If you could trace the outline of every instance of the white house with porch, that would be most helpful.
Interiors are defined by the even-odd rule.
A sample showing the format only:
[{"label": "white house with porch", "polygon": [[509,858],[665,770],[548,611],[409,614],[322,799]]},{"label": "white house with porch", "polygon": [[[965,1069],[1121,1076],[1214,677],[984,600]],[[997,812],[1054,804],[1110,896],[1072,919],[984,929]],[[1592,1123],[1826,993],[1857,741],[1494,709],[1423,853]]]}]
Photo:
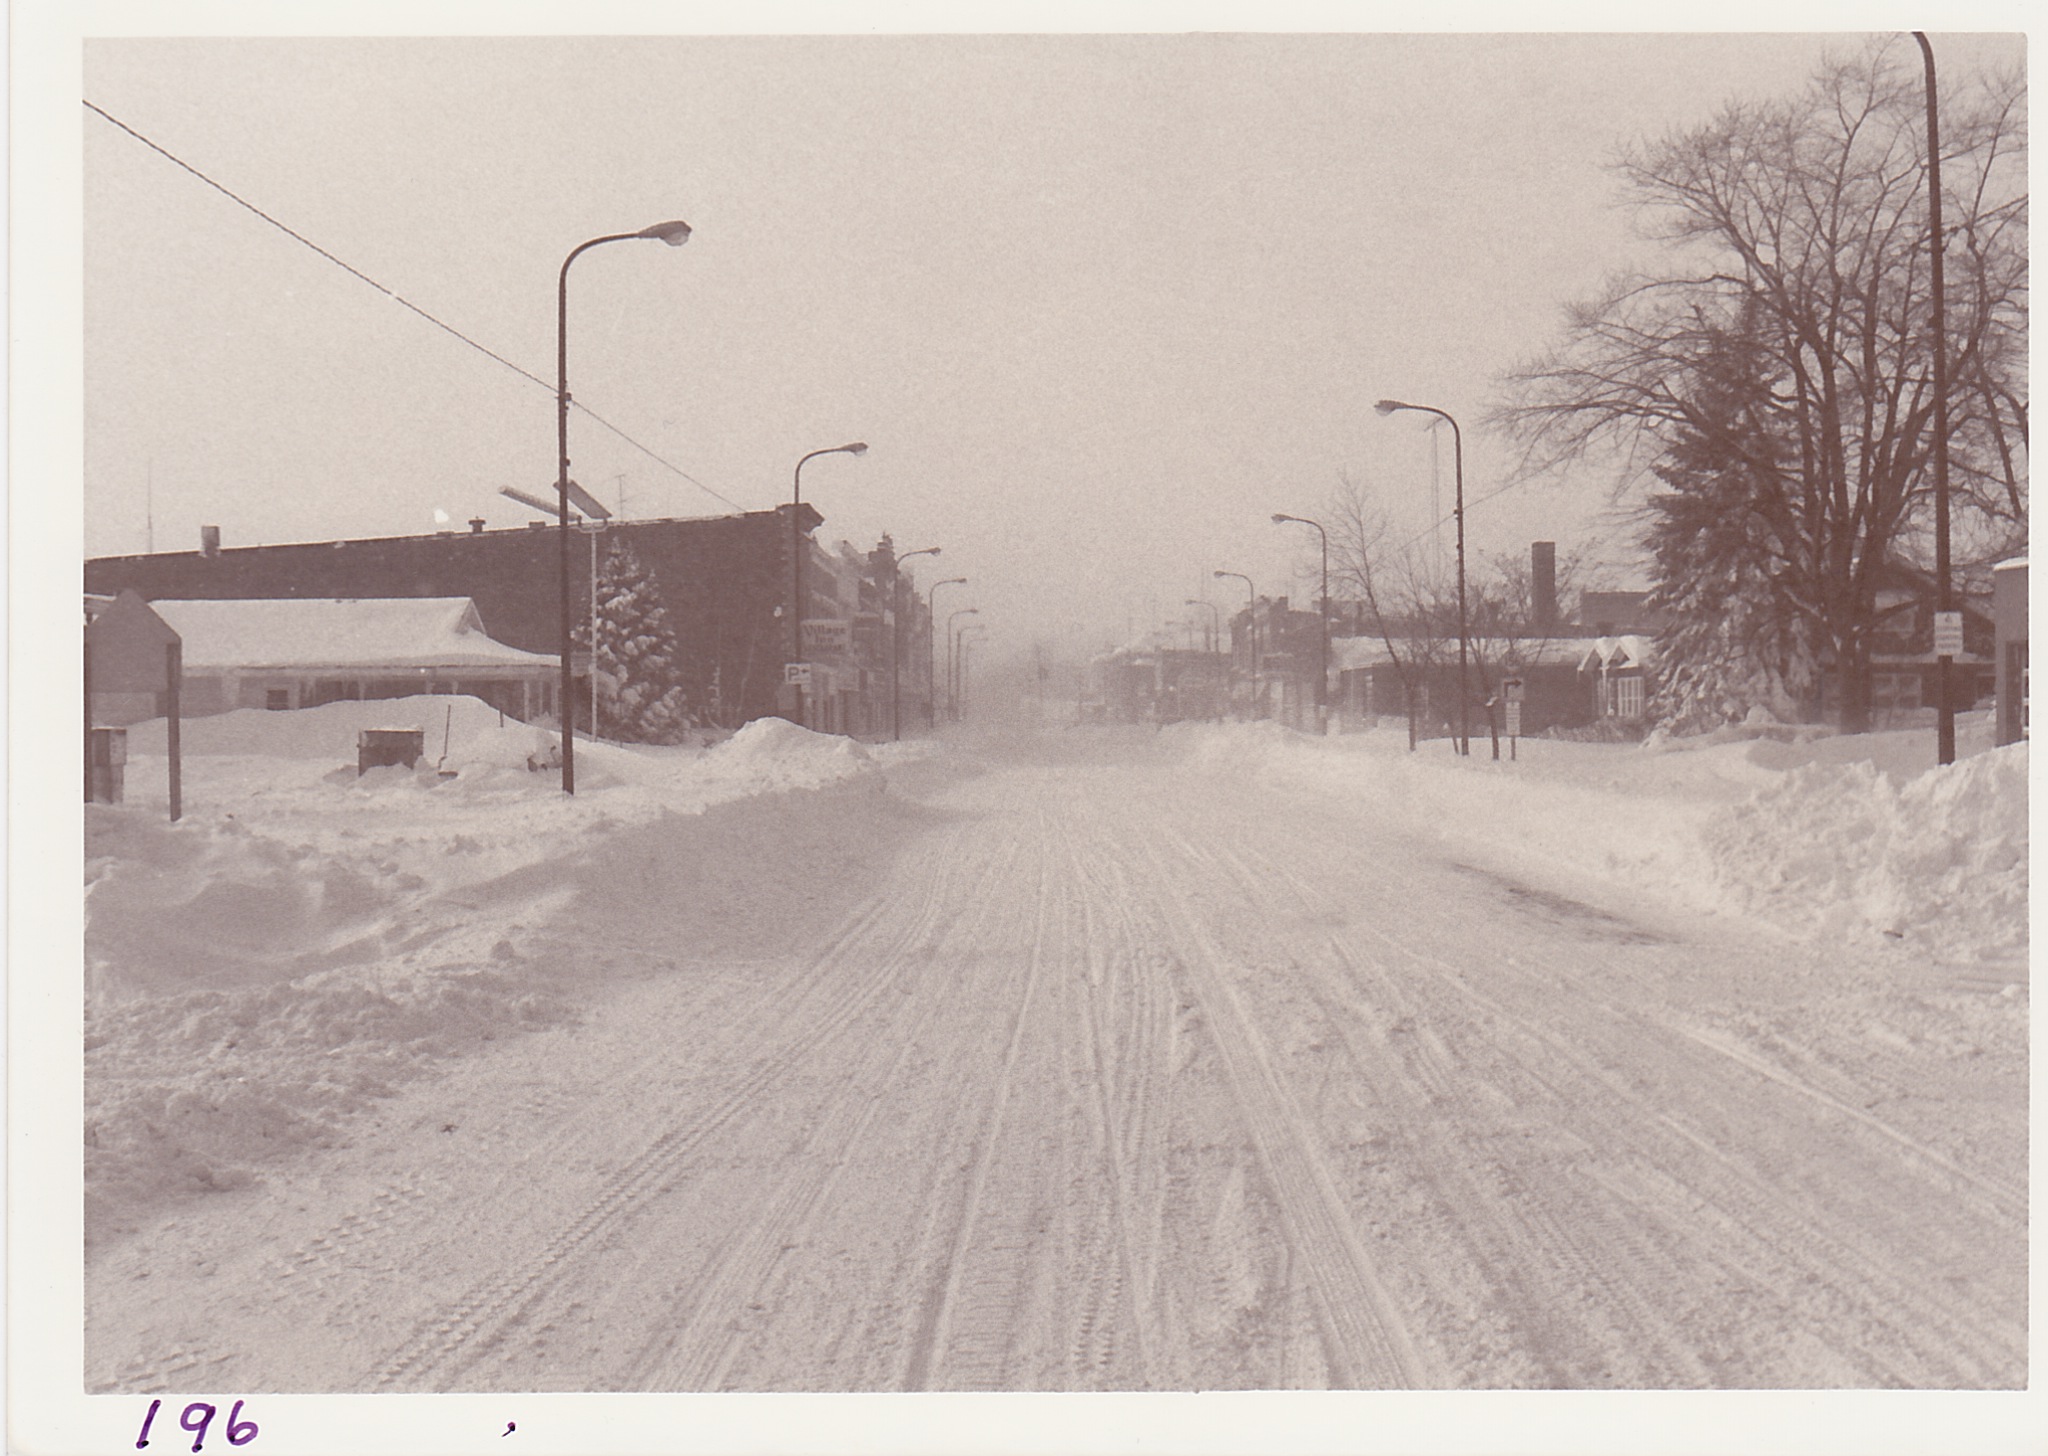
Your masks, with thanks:
[{"label": "white house with porch", "polygon": [[445,598],[158,600],[149,604],[183,641],[182,711],[188,716],[203,716],[246,708],[285,710],[316,706],[333,701],[384,699],[426,694],[469,695],[483,700],[524,722],[555,715],[560,659],[514,648],[488,637],[473,602],[465,596]]}]

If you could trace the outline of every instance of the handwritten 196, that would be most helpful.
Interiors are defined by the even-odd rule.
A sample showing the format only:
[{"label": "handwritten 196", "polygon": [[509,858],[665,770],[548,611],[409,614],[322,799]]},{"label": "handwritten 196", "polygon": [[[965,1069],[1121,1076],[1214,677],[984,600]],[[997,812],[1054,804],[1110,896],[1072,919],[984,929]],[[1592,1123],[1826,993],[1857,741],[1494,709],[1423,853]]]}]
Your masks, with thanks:
[{"label": "handwritten 196", "polygon": [[[179,1418],[179,1426],[195,1435],[190,1450],[196,1454],[202,1451],[208,1429],[218,1413],[217,1406],[201,1401],[194,1401],[185,1407]],[[230,1409],[225,1427],[226,1438],[231,1445],[240,1446],[250,1443],[260,1433],[256,1422],[239,1419],[245,1402],[238,1398]],[[148,1446],[150,1429],[162,1405],[160,1398],[151,1401],[134,1446],[139,1450]]]}]

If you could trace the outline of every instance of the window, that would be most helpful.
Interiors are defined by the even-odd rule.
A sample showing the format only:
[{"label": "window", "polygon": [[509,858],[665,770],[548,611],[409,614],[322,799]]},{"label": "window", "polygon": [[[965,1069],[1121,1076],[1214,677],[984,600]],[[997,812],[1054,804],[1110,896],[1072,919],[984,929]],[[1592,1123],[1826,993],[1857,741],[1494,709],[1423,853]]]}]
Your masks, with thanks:
[{"label": "window", "polygon": [[268,688],[265,697],[265,706],[267,711],[281,711],[290,709],[290,690],[286,688]]},{"label": "window", "polygon": [[1637,676],[1627,676],[1615,680],[1615,715],[1627,720],[1643,717],[1645,705],[1645,685],[1643,679]]},{"label": "window", "polygon": [[1872,674],[1872,707],[1879,709],[1914,710],[1921,706],[1922,679],[1920,673],[1890,673],[1881,672]]}]

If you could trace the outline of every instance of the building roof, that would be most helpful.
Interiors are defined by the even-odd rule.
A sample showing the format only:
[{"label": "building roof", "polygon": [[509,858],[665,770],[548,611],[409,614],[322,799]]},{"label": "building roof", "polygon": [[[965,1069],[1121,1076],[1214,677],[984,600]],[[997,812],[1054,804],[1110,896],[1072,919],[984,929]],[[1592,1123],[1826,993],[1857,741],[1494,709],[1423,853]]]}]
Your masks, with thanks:
[{"label": "building roof", "polygon": [[1616,637],[1601,636],[1591,643],[1580,663],[1581,670],[1604,667],[1611,670],[1638,667],[1646,668],[1656,665],[1655,641],[1641,634],[1624,634]]},{"label": "building roof", "polygon": [[[1490,662],[1498,669],[1561,665],[1572,666],[1580,662],[1596,640],[1590,637],[1564,636],[1507,640],[1488,638],[1484,643]],[[1382,637],[1362,636],[1333,638],[1331,644],[1331,667],[1339,671],[1362,669],[1388,664],[1391,660]],[[1395,644],[1406,656],[1417,652],[1417,639],[1396,635]],[[1438,649],[1455,663],[1457,639],[1454,633],[1444,642],[1437,643]]]},{"label": "building roof", "polygon": [[332,599],[157,600],[150,605],[182,637],[185,667],[356,668],[487,667],[546,666],[552,659],[505,645],[487,636],[473,602],[467,597]]}]

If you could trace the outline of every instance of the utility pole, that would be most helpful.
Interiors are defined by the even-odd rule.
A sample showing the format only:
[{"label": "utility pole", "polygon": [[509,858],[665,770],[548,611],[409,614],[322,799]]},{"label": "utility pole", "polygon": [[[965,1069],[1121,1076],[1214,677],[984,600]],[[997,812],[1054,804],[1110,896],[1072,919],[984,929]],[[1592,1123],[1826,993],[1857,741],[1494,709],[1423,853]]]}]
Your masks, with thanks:
[{"label": "utility pole", "polygon": [[1956,755],[1954,700],[1952,690],[1952,657],[1940,651],[1943,619],[1952,620],[1948,458],[1948,388],[1945,327],[1944,256],[1936,67],[1930,44],[1924,32],[1912,32],[1924,56],[1930,241],[1930,323],[1932,336],[1933,412],[1933,455],[1936,501],[1935,522],[1938,714],[1937,762],[1941,765],[1953,764]]}]

